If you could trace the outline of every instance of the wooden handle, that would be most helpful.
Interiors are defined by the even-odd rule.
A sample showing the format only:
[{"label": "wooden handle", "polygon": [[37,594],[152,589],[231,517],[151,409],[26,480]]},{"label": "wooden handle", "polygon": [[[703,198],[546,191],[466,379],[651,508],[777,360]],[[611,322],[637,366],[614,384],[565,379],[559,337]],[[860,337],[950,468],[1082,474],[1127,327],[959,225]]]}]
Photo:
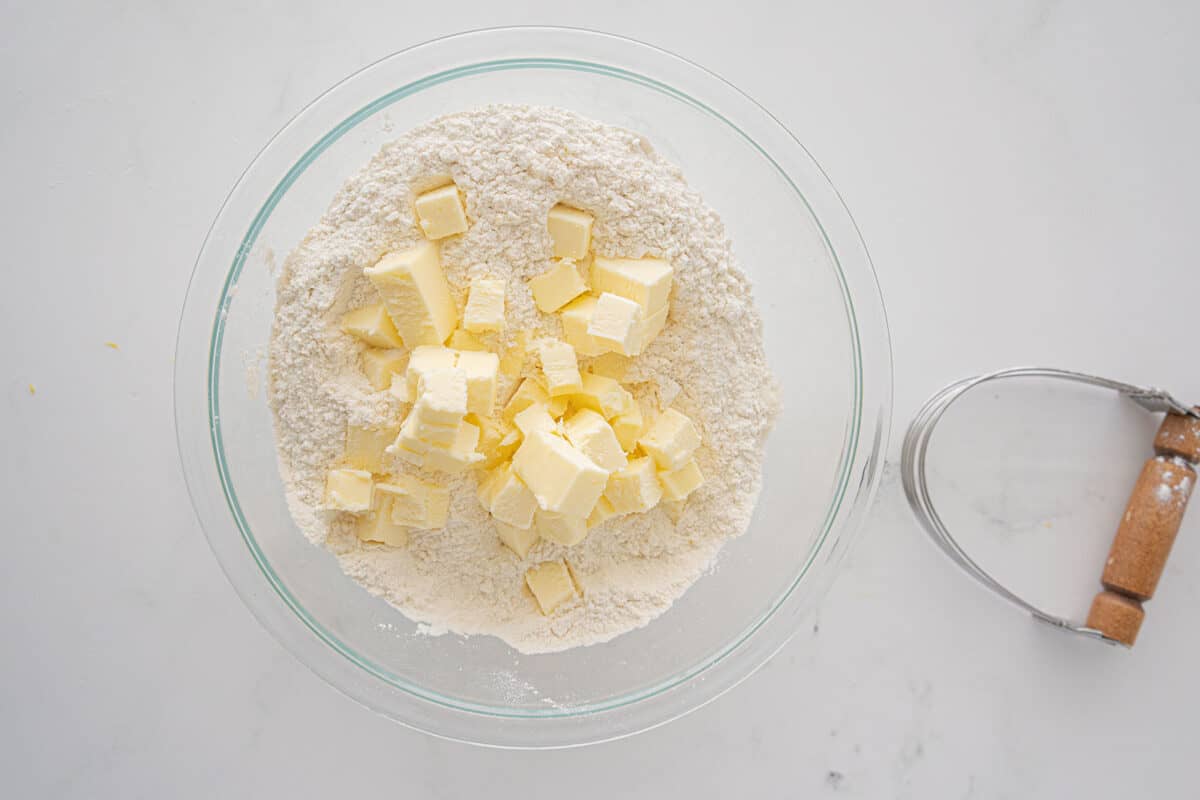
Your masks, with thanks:
[{"label": "wooden handle", "polygon": [[1101,579],[1104,589],[1093,601],[1087,624],[1111,638],[1132,647],[1144,617],[1143,602],[1152,598],[1181,524],[1198,475],[1193,466],[1200,458],[1200,419],[1168,413],[1155,439],[1156,456],[1146,462],[1134,488],[1110,550]]}]

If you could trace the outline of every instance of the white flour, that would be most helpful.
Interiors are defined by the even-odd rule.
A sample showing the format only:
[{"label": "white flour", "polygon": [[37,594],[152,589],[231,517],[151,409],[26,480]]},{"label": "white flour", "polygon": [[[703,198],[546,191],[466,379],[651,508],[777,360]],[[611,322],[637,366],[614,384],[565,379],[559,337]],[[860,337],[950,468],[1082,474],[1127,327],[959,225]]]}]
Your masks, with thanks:
[{"label": "white flour", "polygon": [[[557,109],[498,106],[443,117],[386,146],[340,190],[326,214],[287,259],[281,273],[269,368],[281,468],[292,513],[305,536],[336,553],[345,572],[373,594],[381,595],[428,631],[496,635],[523,653],[546,652],[603,641],[645,624],[667,609],[709,566],[725,539],[744,533],[759,491],[762,447],[777,410],[775,385],[763,353],[759,321],[745,277],[736,269],[722,224],[675,167],[658,156],[641,136]],[[624,378],[650,414],[661,394],[676,395],[673,405],[696,420],[704,443],[697,457],[707,481],[689,500],[677,525],[662,508],[608,522],[572,549],[541,541],[523,561],[502,546],[475,495],[476,476],[425,475],[452,489],[450,524],[443,530],[413,532],[404,550],[358,542],[351,521],[320,510],[326,471],[341,455],[346,425],[397,421],[400,410],[386,392],[373,392],[358,368],[359,344],[337,328],[342,313],[371,299],[373,291],[361,271],[385,253],[420,241],[410,206],[414,195],[449,174],[465,194],[471,230],[442,243],[442,264],[462,308],[466,285],[475,274],[508,278],[506,341],[522,330],[559,336],[558,317],[536,311],[526,281],[549,268],[550,248],[545,222],[549,208],[561,200],[595,215],[593,246],[598,255],[666,257],[675,267],[669,324]],[[544,618],[523,585],[524,570],[536,562],[567,555],[585,591],[582,599]],[[512,384],[500,386],[502,400]]]}]

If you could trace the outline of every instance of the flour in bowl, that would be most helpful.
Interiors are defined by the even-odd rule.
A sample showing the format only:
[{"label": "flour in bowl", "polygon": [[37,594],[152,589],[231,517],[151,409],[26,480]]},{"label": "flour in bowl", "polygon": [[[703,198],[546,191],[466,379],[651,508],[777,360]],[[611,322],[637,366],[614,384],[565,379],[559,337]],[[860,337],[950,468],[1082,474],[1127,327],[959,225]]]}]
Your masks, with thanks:
[{"label": "flour in bowl", "polygon": [[[269,388],[282,471],[292,515],[307,538],[335,553],[347,575],[433,633],[492,634],[525,653],[548,652],[605,641],[653,620],[705,572],[726,540],[744,533],[759,493],[764,443],[778,409],[776,385],[766,363],[759,320],[746,277],[736,268],[722,223],[673,167],[639,135],[559,109],[495,106],[444,116],[387,145],[339,191],[327,213],[288,257],[281,271],[269,366]],[[668,406],[695,423],[701,444],[693,456],[705,482],[684,501],[610,519],[569,547],[541,538],[523,558],[499,541],[496,523],[477,497],[481,470],[449,474],[419,468],[389,452],[388,473],[412,475],[449,491],[449,509],[444,528],[409,530],[403,547],[360,541],[354,514],[329,509],[325,480],[345,450],[347,426],[396,427],[407,412],[395,394],[375,387],[363,373],[363,343],[341,329],[346,312],[379,300],[364,271],[385,257],[425,241],[414,207],[415,197],[451,180],[466,204],[467,231],[439,239],[440,264],[460,317],[473,279],[502,280],[506,290],[503,331],[480,338],[503,358],[523,341],[564,338],[560,315],[538,311],[528,282],[553,268],[547,213],[561,203],[593,217],[591,248],[597,258],[660,259],[673,267],[668,322],[638,356],[621,361],[622,379],[651,424]],[[561,561],[568,564],[578,594],[545,614],[527,586],[526,574],[539,565]],[[538,372],[534,358],[516,375],[498,375],[499,407],[523,378]],[[586,374],[594,360],[581,355],[578,365]]]}]

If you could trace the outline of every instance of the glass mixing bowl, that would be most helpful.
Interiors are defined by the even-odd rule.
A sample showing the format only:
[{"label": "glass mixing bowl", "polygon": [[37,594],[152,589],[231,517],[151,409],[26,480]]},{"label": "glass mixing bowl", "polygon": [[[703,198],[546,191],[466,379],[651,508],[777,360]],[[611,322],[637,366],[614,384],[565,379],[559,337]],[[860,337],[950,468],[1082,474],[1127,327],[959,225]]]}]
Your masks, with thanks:
[{"label": "glass mixing bowl", "polygon": [[[379,713],[434,735],[497,746],[557,747],[607,740],[650,728],[695,709],[749,676],[789,639],[824,592],[874,496],[890,419],[891,365],[884,311],[869,258],[850,215],[820,168],[791,134],[763,108],[719,77],[677,56],[628,39],[576,29],[514,28],[473,32],[441,39],[389,56],[348,78],[311,103],[268,143],[233,188],[207,236],[192,275],[178,334],[174,395],[178,446],[191,498],[209,543],[234,587],[260,622],[300,660],[335,687]],[[748,533],[728,543],[711,571],[655,622],[607,643],[550,655],[523,656],[493,637],[432,636],[343,575],[333,555],[305,540],[288,513],[278,469],[263,367],[272,322],[275,278],[284,257],[319,218],[342,183],[389,140],[438,115],[491,103],[554,105],[642,133],[676,165],[722,217],[762,313],[768,358],[782,385],[783,411],[768,444],[762,493]]]}]

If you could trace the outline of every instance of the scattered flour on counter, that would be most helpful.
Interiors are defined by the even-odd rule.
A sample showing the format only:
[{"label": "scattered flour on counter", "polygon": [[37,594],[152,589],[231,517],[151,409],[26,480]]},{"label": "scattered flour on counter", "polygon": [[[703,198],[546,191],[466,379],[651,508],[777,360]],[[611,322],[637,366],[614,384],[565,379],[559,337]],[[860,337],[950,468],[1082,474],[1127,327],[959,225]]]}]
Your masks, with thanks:
[{"label": "scattered flour on counter", "polygon": [[[672,165],[637,134],[552,108],[493,106],[442,117],[387,145],[338,192],[327,213],[282,264],[268,370],[280,462],[291,512],[308,539],[335,552],[346,574],[431,632],[496,635],[523,653],[548,652],[605,641],[653,620],[705,572],[726,540],[745,531],[759,492],[763,446],[777,411],[777,392],[763,353],[761,326],[745,276],[735,266],[722,223]],[[632,366],[625,380],[651,416],[663,393],[697,422],[704,443],[696,456],[707,481],[688,501],[676,524],[662,508],[599,525],[582,544],[567,549],[541,540],[523,561],[501,545],[475,494],[476,476],[429,473],[422,476],[452,489],[450,522],[444,530],[412,532],[407,549],[358,542],[351,517],[321,510],[326,470],[341,456],[346,425],[398,422],[401,411],[388,393],[372,391],[357,365],[361,344],[338,329],[344,311],[375,299],[362,270],[389,251],[421,241],[412,210],[413,197],[450,175],[464,194],[471,226],[466,234],[442,241],[440,258],[461,310],[470,278],[483,275],[507,279],[507,326],[499,345],[510,344],[523,328],[537,335],[561,335],[558,318],[537,312],[526,282],[550,267],[551,246],[545,225],[548,209],[562,201],[594,214],[593,250],[602,256],[662,256],[675,266],[669,324]],[[582,598],[544,618],[524,586],[523,573],[533,564],[566,555],[585,591]],[[513,382],[501,382],[499,399],[507,397]],[[420,471],[397,462],[396,471]]]}]

